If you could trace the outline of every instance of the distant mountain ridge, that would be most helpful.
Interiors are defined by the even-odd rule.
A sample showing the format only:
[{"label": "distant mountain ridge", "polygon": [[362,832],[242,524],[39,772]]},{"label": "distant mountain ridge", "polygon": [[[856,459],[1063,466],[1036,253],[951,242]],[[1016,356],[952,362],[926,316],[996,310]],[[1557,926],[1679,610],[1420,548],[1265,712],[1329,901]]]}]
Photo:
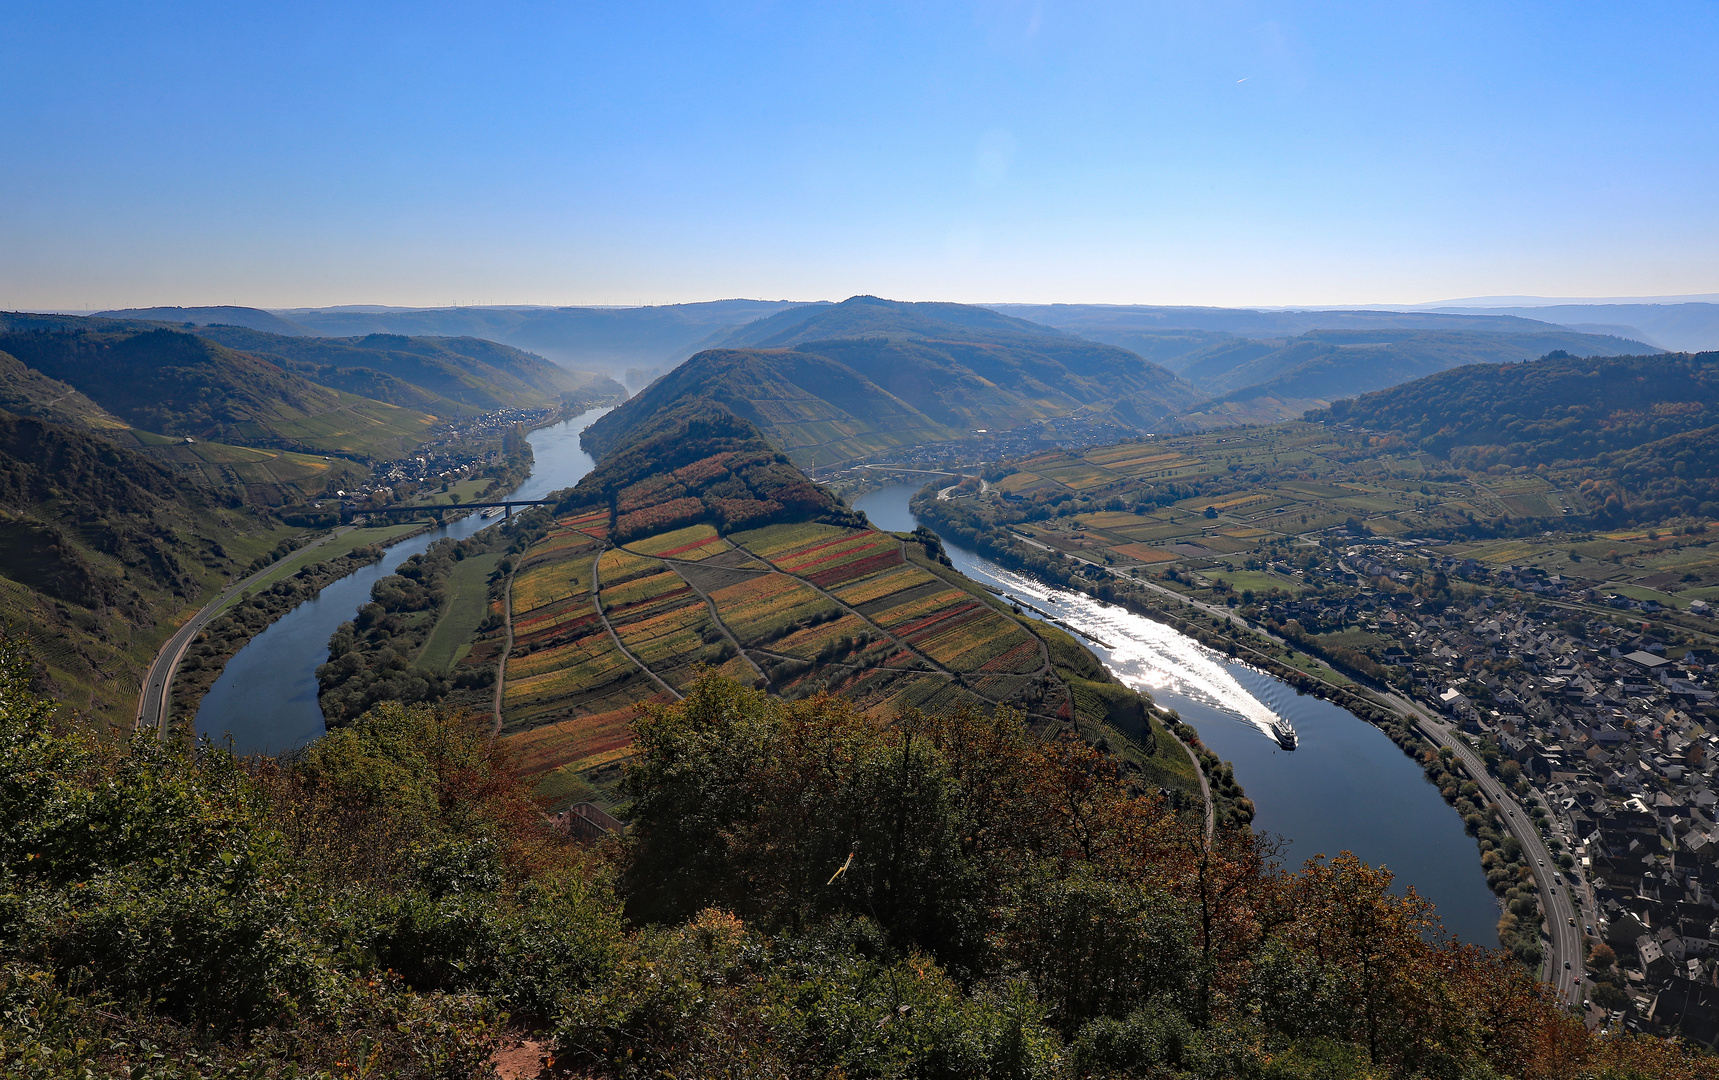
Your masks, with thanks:
[{"label": "distant mountain ridge", "polygon": [[1436,330],[1323,330],[1307,332],[1284,343],[1281,347],[1252,353],[1264,343],[1249,341],[1249,347],[1222,353],[1184,357],[1184,376],[1225,398],[1243,399],[1264,394],[1292,397],[1333,399],[1405,382],[1437,371],[1472,363],[1505,363],[1529,360],[1560,350],[1579,356],[1638,354],[1654,351],[1639,341],[1553,329],[1535,333],[1507,332],[1473,333]]},{"label": "distant mountain ridge", "polygon": [[167,322],[181,325],[224,325],[242,327],[280,335],[308,335],[313,332],[290,320],[268,311],[249,307],[223,305],[202,307],[180,307],[174,306],[110,310],[91,313],[92,317],[131,320]]},{"label": "distant mountain ridge", "polygon": [[754,423],[802,467],[826,466],[909,446],[958,440],[975,429],[1008,430],[1039,420],[1094,409],[1130,429],[1149,424],[1206,396],[1167,370],[1123,349],[1088,341],[983,309],[951,304],[913,304],[857,296],[839,304],[789,310],[732,331],[591,427],[585,439],[599,455],[647,417],[690,401],[712,400]]},{"label": "distant mountain ridge", "polygon": [[[1369,310],[1277,311],[1207,308],[1085,305],[992,305],[995,310],[1041,320],[1074,334],[1128,348],[1156,360],[1207,392],[1208,399],[1183,412],[1178,420],[1186,427],[1272,421],[1300,415],[1305,409],[1466,364],[1516,362],[1558,351],[1587,356],[1649,353],[1657,346],[1613,333],[1588,332],[1515,314]],[[1629,328],[1605,326],[1588,330],[1622,331]]]},{"label": "distant mountain ridge", "polygon": [[[503,408],[532,408],[555,404],[569,396],[584,393],[624,394],[622,386],[594,373],[571,371],[533,354],[496,342],[470,337],[410,337],[388,334],[372,334],[359,338],[291,337],[231,326],[207,326],[191,332],[253,355],[266,357],[319,383],[398,404],[430,408],[434,403],[485,411]],[[373,373],[386,375],[436,396],[440,402],[397,400]]]},{"label": "distant mountain ridge", "polygon": [[467,307],[405,310],[289,309],[274,314],[312,333],[334,337],[350,337],[378,333],[482,338],[537,353],[565,366],[620,376],[629,368],[652,369],[670,366],[684,359],[711,335],[795,305],[787,301],[726,300],[710,302],[627,308],[564,307]]},{"label": "distant mountain ridge", "polygon": [[1543,306],[1499,307],[1453,307],[1439,309],[1454,312],[1500,314],[1542,319],[1570,326],[1613,326],[1630,328],[1652,345],[1672,350],[1698,351],[1719,349],[1719,303],[1707,302],[1664,303],[1558,304]]}]

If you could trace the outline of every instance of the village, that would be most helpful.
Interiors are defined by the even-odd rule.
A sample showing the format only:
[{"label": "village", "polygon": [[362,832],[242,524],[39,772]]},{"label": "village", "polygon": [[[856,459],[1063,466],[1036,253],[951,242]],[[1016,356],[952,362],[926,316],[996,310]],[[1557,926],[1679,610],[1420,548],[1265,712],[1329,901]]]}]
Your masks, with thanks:
[{"label": "village", "polygon": [[[1301,567],[1277,560],[1268,571],[1317,590],[1242,598],[1240,613],[1298,636],[1362,633],[1373,638],[1365,652],[1384,669],[1384,681],[1454,719],[1495,776],[1531,805],[1581,912],[1592,1008],[1606,1011],[1605,1023],[1682,1036],[1711,1047],[1719,1037],[1719,796],[1714,791],[1719,748],[1719,652],[1689,632],[1652,620],[1666,613],[1654,600],[1641,601],[1525,565],[1491,566],[1473,559],[1440,554],[1421,541],[1369,541],[1309,547]],[[1456,585],[1457,600],[1446,604],[1411,586],[1436,581]],[[1689,613],[1707,615],[1708,604],[1695,599]]]}]

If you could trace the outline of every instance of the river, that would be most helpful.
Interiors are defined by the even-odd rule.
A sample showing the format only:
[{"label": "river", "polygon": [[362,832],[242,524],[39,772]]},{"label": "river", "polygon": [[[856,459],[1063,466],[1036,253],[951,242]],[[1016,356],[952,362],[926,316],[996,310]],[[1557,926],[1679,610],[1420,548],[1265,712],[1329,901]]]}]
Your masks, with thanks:
[{"label": "river", "polygon": [[[1396,873],[1398,886],[1411,885],[1436,904],[1446,929],[1466,941],[1495,946],[1498,909],[1481,871],[1474,842],[1422,772],[1384,734],[1346,711],[1223,656],[1155,621],[1016,573],[944,539],[950,559],[967,576],[1006,591],[1109,644],[1087,643],[1125,683],[1147,691],[1198,729],[1204,742],[1234,767],[1237,778],[1256,805],[1255,827],[1285,838],[1285,864],[1346,850]],[[200,705],[195,728],[246,753],[279,754],[302,746],[325,733],[314,670],[326,661],[328,638],[368,600],[373,584],[441,537],[463,537],[496,523],[473,515],[392,546],[381,561],[337,581],[266,629],[234,656]],[[594,465],[578,443],[581,431],[609,410],[591,411],[531,433],[535,470],[512,495],[536,499],[577,483]],[[903,483],[872,491],[854,502],[879,527],[910,531],[917,523],[907,504],[920,485]],[[1273,714],[1289,720],[1300,737],[1295,752],[1282,751],[1266,731]]]},{"label": "river", "polygon": [[[1341,708],[1203,646],[1167,626],[1073,591],[1051,586],[997,564],[945,538],[945,548],[956,568],[971,578],[1023,600],[1097,639],[1085,642],[1124,683],[1150,693],[1163,706],[1177,710],[1216,754],[1233,764],[1236,778],[1256,807],[1255,828],[1284,838],[1284,863],[1292,868],[1311,856],[1347,851],[1394,872],[1398,888],[1409,886],[1434,902],[1446,930],[1465,941],[1496,948],[1499,908],[1481,869],[1475,842],[1418,766],[1378,729]],[[874,490],[853,501],[880,528],[909,531],[919,523],[907,506],[921,484],[901,483]],[[1273,715],[1289,720],[1299,736],[1295,751],[1283,751],[1268,732]]]},{"label": "river", "polygon": [[[501,522],[472,515],[391,546],[382,560],[326,586],[316,598],[301,605],[271,625],[234,655],[201,703],[196,719],[196,731],[221,741],[230,736],[234,750],[243,754],[277,754],[296,749],[323,735],[326,730],[319,704],[315,669],[327,660],[329,639],[340,624],[354,617],[359,607],[368,602],[373,584],[441,538],[462,538]],[[531,475],[510,496],[534,500],[576,484],[594,465],[578,442],[582,431],[610,410],[591,410],[529,434],[535,460]]]}]

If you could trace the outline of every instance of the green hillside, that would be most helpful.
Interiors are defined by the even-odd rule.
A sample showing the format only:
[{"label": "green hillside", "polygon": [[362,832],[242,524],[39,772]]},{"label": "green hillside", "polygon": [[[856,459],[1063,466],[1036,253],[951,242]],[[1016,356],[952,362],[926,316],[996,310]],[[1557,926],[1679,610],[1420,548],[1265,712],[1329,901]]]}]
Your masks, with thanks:
[{"label": "green hillside", "polygon": [[107,433],[120,433],[127,429],[126,423],[91,400],[71,385],[37,371],[8,353],[0,352],[0,409],[19,416],[29,416],[68,426]]},{"label": "green hillside", "polygon": [[[592,373],[571,371],[520,349],[472,337],[412,337],[375,333],[359,338],[292,337],[233,326],[214,325],[197,328],[194,333],[232,348],[263,357],[318,383],[408,407],[489,411],[504,408],[540,408],[580,394],[624,394],[622,386]],[[417,389],[417,400],[409,400],[395,382]]]},{"label": "green hillside", "polygon": [[189,333],[141,324],[57,316],[0,315],[0,348],[35,371],[74,387],[92,402],[130,426],[167,435],[356,456],[397,456],[436,421],[434,413],[408,409],[322,386],[271,362]]},{"label": "green hillside", "polygon": [[1101,413],[1121,431],[1132,431],[1204,396],[1169,372],[1126,351],[1059,334],[979,308],[947,304],[905,304],[859,296],[841,304],[792,309],[726,335],[737,346],[701,352],[592,427],[585,438],[599,454],[620,443],[640,420],[691,401],[715,401],[755,424],[800,466],[819,467],[915,446],[958,441],[977,429],[1006,432],[1040,420],[1084,411]]},{"label": "green hillside", "polygon": [[299,530],[267,526],[225,495],[107,439],[37,419],[0,412],[0,620],[5,634],[30,643],[38,685],[98,727],[129,725],[143,671],[178,619],[225,573],[238,570]]},{"label": "green hillside", "polygon": [[1308,417],[1393,432],[1409,443],[1471,469],[1531,467],[1548,469],[1577,485],[1602,518],[1648,520],[1679,514],[1719,514],[1719,487],[1712,450],[1719,438],[1719,353],[1581,358],[1555,353],[1526,364],[1467,366],[1335,404]]},{"label": "green hillside", "polygon": [[638,425],[682,405],[712,401],[759,426],[800,465],[815,467],[901,447],[961,439],[963,428],[933,419],[840,362],[810,352],[713,350],[698,354],[586,430],[585,441],[595,454],[603,455],[630,436]]},{"label": "green hillside", "polygon": [[1206,396],[1167,370],[1123,349],[1093,342],[976,306],[942,303],[903,303],[860,295],[838,304],[793,309],[732,331],[720,344],[734,347],[765,348],[790,347],[835,357],[936,419],[940,410],[951,423],[963,419],[967,398],[982,390],[1052,403],[1063,408],[1117,403],[1146,418],[1189,404]]}]

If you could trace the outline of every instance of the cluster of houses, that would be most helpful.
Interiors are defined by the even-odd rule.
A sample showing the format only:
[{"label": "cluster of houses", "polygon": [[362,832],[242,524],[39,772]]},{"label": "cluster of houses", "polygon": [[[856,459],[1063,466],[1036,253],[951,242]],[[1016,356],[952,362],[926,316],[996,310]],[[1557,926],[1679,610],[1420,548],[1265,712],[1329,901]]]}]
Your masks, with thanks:
[{"label": "cluster of houses", "polygon": [[[1589,942],[1606,944],[1616,965],[1591,971],[1609,985],[1610,1022],[1719,1046],[1719,683],[1719,650],[1671,648],[1661,639],[1561,605],[1500,602],[1499,594],[1437,610],[1404,590],[1362,588],[1259,601],[1258,617],[1297,622],[1313,634],[1360,625],[1395,644],[1370,650],[1378,662],[1405,670],[1416,695],[1453,717],[1506,778],[1540,799],[1555,848],[1563,850]],[[1487,568],[1436,555],[1407,570],[1406,553],[1358,544],[1298,575],[1304,579],[1409,580],[1435,571],[1513,587],[1549,599],[1600,600],[1584,587],[1530,567]]]}]

